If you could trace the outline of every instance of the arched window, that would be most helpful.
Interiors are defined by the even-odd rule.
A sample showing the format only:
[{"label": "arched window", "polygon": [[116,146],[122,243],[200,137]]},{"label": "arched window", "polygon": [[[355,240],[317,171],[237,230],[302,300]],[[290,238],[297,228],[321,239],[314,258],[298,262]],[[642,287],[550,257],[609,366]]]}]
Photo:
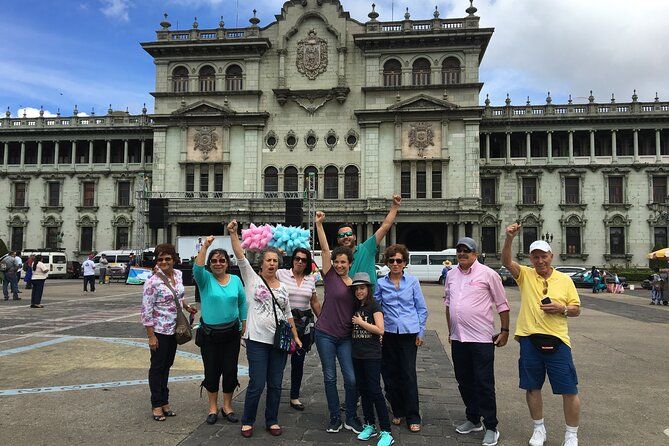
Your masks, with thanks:
[{"label": "arched window", "polygon": [[241,67],[238,65],[230,65],[226,70],[226,90],[233,91],[238,91],[243,89],[243,73]]},{"label": "arched window", "polygon": [[349,199],[355,199],[359,198],[359,169],[355,166],[349,166],[345,168],[344,194],[344,198]]},{"label": "arched window", "polygon": [[172,80],[173,92],[188,92],[188,79],[189,73],[186,67],[181,66],[174,69],[172,73]]},{"label": "arched window", "polygon": [[328,166],[324,172],[324,199],[338,199],[338,171],[337,167],[333,166]]},{"label": "arched window", "polygon": [[448,57],[443,61],[442,66],[442,84],[456,84],[460,83],[460,75],[461,71],[460,62],[457,58],[453,57]]},{"label": "arched window", "polygon": [[211,92],[216,90],[215,85],[215,69],[211,66],[208,65],[201,68],[199,72],[199,86],[201,92]]},{"label": "arched window", "polygon": [[412,82],[414,86],[430,85],[431,81],[431,67],[430,63],[427,59],[423,58],[419,58],[413,63],[412,70]]},{"label": "arched window", "polygon": [[304,190],[307,191],[309,190],[309,177],[312,173],[313,174],[314,180],[314,190],[318,192],[318,171],[316,167],[312,166],[309,166],[305,168],[304,173]]},{"label": "arched window", "polygon": [[264,192],[278,192],[278,170],[274,167],[270,167],[265,168],[264,175]]},{"label": "arched window", "polygon": [[284,191],[289,192],[298,192],[298,173],[297,168],[293,167],[294,166],[290,166],[285,168],[284,173]]},{"label": "arched window", "polygon": [[387,87],[392,86],[402,86],[402,67],[400,62],[396,59],[392,59],[387,61],[384,65],[383,70],[383,85]]}]

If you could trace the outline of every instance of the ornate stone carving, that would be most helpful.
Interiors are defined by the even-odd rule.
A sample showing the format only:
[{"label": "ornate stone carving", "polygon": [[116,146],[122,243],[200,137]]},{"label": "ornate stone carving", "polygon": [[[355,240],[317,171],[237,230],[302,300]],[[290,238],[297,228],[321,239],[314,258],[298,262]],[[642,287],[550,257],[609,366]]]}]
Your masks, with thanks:
[{"label": "ornate stone carving", "polygon": [[420,123],[412,124],[409,133],[409,147],[416,147],[421,154],[427,147],[434,145],[434,132],[432,129],[432,124],[428,124],[423,122],[418,122]]},{"label": "ornate stone carving", "polygon": [[218,137],[215,132],[215,129],[210,127],[200,127],[195,130],[194,141],[194,149],[202,152],[202,156],[204,160],[208,160],[210,152],[217,150],[217,143]]},{"label": "ornate stone carving", "polygon": [[325,40],[316,36],[316,31],[312,29],[308,32],[308,37],[298,42],[297,47],[297,53],[296,64],[298,71],[309,79],[314,80],[319,74],[323,73],[327,70],[328,60],[328,45]]}]

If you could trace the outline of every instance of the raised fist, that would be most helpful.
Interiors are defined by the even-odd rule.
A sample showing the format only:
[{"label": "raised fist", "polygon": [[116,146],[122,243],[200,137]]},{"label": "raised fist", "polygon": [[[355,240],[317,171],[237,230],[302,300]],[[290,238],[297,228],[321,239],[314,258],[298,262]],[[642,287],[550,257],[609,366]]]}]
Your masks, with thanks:
[{"label": "raised fist", "polygon": [[511,237],[515,237],[518,233],[520,231],[521,225],[518,223],[513,223],[506,228],[506,234]]},{"label": "raised fist", "polygon": [[209,236],[208,236],[203,244],[203,245],[205,248],[209,248],[215,239],[216,238],[212,235],[211,235]]},{"label": "raised fist", "polygon": [[317,211],[316,214],[316,223],[322,223],[325,219],[325,213],[321,211]]},{"label": "raised fist", "polygon": [[400,195],[396,194],[395,194],[392,196],[393,204],[394,205],[399,207],[402,199]]},{"label": "raised fist", "polygon": [[235,220],[233,220],[228,223],[227,228],[230,234],[235,233],[237,233],[238,225],[237,221]]}]

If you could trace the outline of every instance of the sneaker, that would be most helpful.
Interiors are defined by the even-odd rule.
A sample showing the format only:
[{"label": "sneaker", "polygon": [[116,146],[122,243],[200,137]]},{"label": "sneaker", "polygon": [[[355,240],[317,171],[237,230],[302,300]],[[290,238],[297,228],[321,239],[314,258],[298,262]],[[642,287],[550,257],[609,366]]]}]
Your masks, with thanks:
[{"label": "sneaker", "polygon": [[491,430],[487,429],[485,433],[484,440],[483,438],[482,446],[494,446],[498,444],[498,440],[500,436],[500,434],[498,430]]},{"label": "sneaker", "polygon": [[529,441],[529,446],[543,446],[546,441],[546,432],[545,427],[534,428],[533,434]]},{"label": "sneaker", "polygon": [[563,441],[563,446],[578,446],[578,437],[576,436],[570,436],[569,438],[565,438],[564,443]]},{"label": "sneaker", "polygon": [[342,427],[342,423],[340,419],[335,419],[337,420],[331,420],[326,432],[331,433],[336,433],[340,431]]},{"label": "sneaker", "polygon": [[378,435],[374,426],[365,424],[363,428],[362,432],[360,432],[357,438],[357,439],[362,441],[366,441]]},{"label": "sneaker", "polygon": [[456,427],[456,432],[460,433],[461,434],[468,434],[472,432],[476,432],[481,431],[483,430],[483,426],[480,422],[477,424],[475,424],[470,421],[466,421],[466,422]]},{"label": "sneaker", "polygon": [[394,440],[390,432],[386,431],[382,431],[379,437],[379,439],[377,443],[377,446],[389,446],[394,444]]},{"label": "sneaker", "polygon": [[357,434],[359,434],[363,431],[363,427],[361,423],[358,419],[359,418],[355,418],[353,419],[345,422],[344,424],[344,428],[352,431]]},{"label": "sneaker", "polygon": [[650,305],[655,305],[655,303],[656,302],[652,301],[651,300]]}]

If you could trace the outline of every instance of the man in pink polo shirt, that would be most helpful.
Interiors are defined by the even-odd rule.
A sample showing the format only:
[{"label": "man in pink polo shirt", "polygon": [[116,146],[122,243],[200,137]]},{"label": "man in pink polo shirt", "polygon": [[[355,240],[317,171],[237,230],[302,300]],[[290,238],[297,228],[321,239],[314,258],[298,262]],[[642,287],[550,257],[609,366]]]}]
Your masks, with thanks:
[{"label": "man in pink polo shirt", "polygon": [[[506,345],[509,334],[509,307],[500,276],[492,269],[478,262],[477,257],[478,251],[476,242],[467,236],[459,240],[456,246],[458,266],[450,271],[446,280],[444,301],[455,374],[466,410],[467,421],[456,428],[457,433],[465,434],[486,429],[482,446],[496,446],[500,435],[497,429],[496,404],[494,373],[494,348]],[[494,334],[493,305],[500,316],[501,330],[500,334]]]}]

